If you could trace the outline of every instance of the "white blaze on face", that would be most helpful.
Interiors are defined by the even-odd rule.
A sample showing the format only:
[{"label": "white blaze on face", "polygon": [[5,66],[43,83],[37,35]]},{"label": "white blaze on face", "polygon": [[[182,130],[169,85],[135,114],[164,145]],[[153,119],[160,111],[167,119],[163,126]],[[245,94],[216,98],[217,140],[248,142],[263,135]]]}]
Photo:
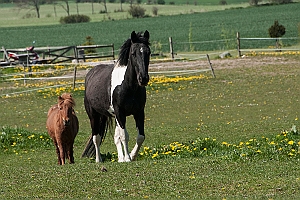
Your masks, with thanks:
[{"label": "white blaze on face", "polygon": [[109,112],[112,114],[114,113],[114,110],[112,104],[112,98],[113,92],[116,87],[116,86],[121,85],[121,84],[124,79],[125,74],[127,67],[128,66],[120,66],[119,63],[117,63],[114,68],[112,72],[111,81],[111,103],[110,107],[108,111]]}]

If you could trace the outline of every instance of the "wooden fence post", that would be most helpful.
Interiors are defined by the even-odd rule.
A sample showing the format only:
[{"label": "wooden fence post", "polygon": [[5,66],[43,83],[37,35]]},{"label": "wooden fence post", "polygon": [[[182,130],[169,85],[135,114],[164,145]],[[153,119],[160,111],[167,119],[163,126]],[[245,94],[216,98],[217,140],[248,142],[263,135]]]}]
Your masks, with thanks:
[{"label": "wooden fence post", "polygon": [[172,60],[174,60],[174,56],[173,47],[172,37],[169,37],[170,48],[170,52]]},{"label": "wooden fence post", "polygon": [[76,83],[77,69],[77,64],[75,64],[74,67],[74,71],[73,84],[73,90],[75,90]]},{"label": "wooden fence post", "polygon": [[216,78],[213,67],[212,66],[212,62],[211,64],[210,59],[208,54],[206,54],[208,62],[209,62],[210,67],[212,74],[213,78]]},{"label": "wooden fence post", "polygon": [[74,71],[73,84],[73,90],[75,90],[76,82],[77,69],[77,65],[79,62],[78,55],[78,51],[77,46],[74,46],[74,51],[76,62],[77,62],[74,67]]},{"label": "wooden fence post", "polygon": [[112,50],[113,60],[115,60],[114,48],[114,44],[112,44]]},{"label": "wooden fence post", "polygon": [[241,57],[240,44],[240,34],[241,33],[237,32],[237,46],[238,56]]}]

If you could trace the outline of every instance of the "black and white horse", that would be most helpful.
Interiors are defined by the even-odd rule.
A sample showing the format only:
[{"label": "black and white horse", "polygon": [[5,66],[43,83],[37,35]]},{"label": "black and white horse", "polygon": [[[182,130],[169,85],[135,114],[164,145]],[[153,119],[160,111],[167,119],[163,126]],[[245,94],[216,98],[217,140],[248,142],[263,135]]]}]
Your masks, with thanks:
[{"label": "black and white horse", "polygon": [[[114,137],[114,141],[117,148],[119,162],[128,162],[136,159],[139,150],[145,138],[144,129],[144,120],[145,116],[144,109],[146,101],[146,86],[149,80],[148,70],[150,57],[149,38],[149,33],[146,29],[145,34],[132,32],[130,38],[121,46],[118,60],[115,65],[99,65],[90,70],[86,76],[85,83],[85,93],[84,102],[86,111],[90,120],[90,124],[92,129],[92,136],[90,140],[94,145],[90,148],[95,148],[96,162],[102,162],[100,154],[100,145],[105,136],[106,131],[108,124],[112,117],[116,117],[116,125]],[[129,154],[128,144],[129,136],[126,130],[126,116],[133,115],[138,133],[135,146]]]}]

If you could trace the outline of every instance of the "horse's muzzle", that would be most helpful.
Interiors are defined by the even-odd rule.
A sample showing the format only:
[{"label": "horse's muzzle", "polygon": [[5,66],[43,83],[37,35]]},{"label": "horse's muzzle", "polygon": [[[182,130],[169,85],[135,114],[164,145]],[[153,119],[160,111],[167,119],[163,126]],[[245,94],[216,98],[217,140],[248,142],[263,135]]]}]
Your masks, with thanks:
[{"label": "horse's muzzle", "polygon": [[149,75],[148,74],[144,76],[143,76],[140,74],[138,78],[138,82],[140,86],[147,86],[147,85],[149,81]]}]

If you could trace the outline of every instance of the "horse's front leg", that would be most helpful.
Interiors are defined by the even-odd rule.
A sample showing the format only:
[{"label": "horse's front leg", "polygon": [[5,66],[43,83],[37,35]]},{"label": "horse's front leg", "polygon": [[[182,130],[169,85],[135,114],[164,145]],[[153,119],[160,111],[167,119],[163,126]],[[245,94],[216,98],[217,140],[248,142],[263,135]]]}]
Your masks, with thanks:
[{"label": "horse's front leg", "polygon": [[[116,126],[115,131],[114,140],[118,153],[118,162],[130,162],[131,160],[131,156],[130,158],[128,147],[129,135],[125,127],[126,121],[126,116],[122,114],[119,109],[115,109],[116,117]],[[123,145],[123,150],[122,148]],[[123,151],[124,148],[124,153]]]},{"label": "horse's front leg", "polygon": [[56,152],[58,160],[58,165],[59,165],[63,164],[61,163],[60,152],[57,142],[54,141],[55,149],[56,147]]},{"label": "horse's front leg", "polygon": [[[115,130],[114,141],[117,149],[118,155],[118,162],[130,162],[131,160],[131,156],[130,158],[128,147],[129,135],[125,127],[123,130],[123,128],[118,125],[117,125]],[[124,147],[122,149],[122,145]],[[123,153],[123,149],[124,148],[124,151]]]},{"label": "horse's front leg", "polygon": [[136,160],[139,151],[145,139],[144,128],[144,112],[142,112],[138,115],[134,115],[134,118],[136,122],[137,134],[136,144],[135,145],[130,154],[132,160]]},{"label": "horse's front leg", "polygon": [[59,152],[59,156],[61,165],[64,165],[65,163],[65,157],[66,153],[65,152],[66,148],[65,147],[60,140],[58,143]]}]

